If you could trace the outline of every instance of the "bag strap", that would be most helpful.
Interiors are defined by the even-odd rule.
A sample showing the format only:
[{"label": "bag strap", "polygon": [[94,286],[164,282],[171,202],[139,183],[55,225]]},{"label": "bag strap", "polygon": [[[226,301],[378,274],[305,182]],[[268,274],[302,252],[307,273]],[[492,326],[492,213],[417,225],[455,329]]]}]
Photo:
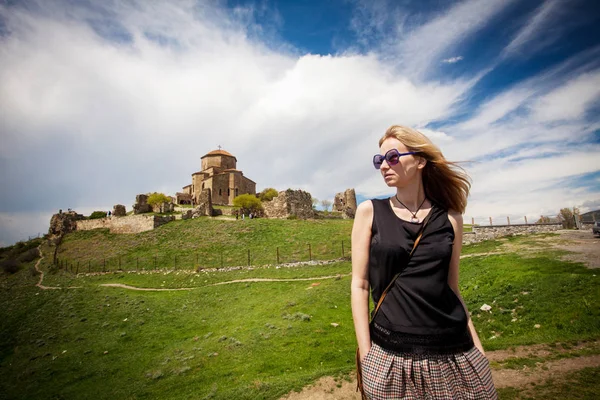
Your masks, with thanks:
[{"label": "bag strap", "polygon": [[[373,312],[371,317],[371,321],[373,321],[382,303],[388,292],[394,284],[396,280],[402,272],[398,272],[392,279],[388,285],[383,292]],[[427,224],[433,211],[433,208],[427,216],[426,216],[420,229],[417,237],[415,241],[412,249],[410,253],[407,261],[407,265],[410,260],[422,237],[425,227]]]}]

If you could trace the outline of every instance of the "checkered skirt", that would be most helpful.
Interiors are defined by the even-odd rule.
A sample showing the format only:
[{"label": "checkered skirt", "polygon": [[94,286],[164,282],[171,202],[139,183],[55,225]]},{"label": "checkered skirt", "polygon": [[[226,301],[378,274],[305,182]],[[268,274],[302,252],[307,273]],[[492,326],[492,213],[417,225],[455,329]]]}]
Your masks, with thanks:
[{"label": "checkered skirt", "polygon": [[373,343],[369,352],[361,363],[363,384],[366,396],[371,399],[404,399],[408,400],[435,399],[469,399],[498,399],[497,394],[494,386],[488,361],[475,346],[467,352],[445,355],[425,355],[398,353],[384,349],[377,344]]}]

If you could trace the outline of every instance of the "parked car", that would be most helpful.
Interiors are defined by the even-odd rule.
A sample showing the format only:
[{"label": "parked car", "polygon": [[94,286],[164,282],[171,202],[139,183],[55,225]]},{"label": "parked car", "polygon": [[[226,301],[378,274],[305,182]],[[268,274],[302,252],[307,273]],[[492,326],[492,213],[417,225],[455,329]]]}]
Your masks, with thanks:
[{"label": "parked car", "polygon": [[594,236],[599,235],[600,237],[600,222],[595,222],[592,229]]}]

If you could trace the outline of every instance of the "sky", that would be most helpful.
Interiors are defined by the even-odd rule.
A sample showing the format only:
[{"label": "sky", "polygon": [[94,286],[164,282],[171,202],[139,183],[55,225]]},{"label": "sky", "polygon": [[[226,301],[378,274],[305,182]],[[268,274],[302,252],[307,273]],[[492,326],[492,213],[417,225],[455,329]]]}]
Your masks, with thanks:
[{"label": "sky", "polygon": [[258,191],[266,188],[307,190],[316,198],[333,200],[334,194],[354,187],[359,201],[393,194],[372,165],[372,156],[378,152],[378,140],[388,127],[397,123],[417,128],[431,138],[449,160],[460,161],[473,180],[465,220],[488,225],[490,216],[495,223],[534,221],[541,215],[556,215],[562,207],[578,207],[582,213],[600,208],[600,6],[595,0],[462,0],[425,0],[215,1],[0,0],[0,247],[47,232],[51,214],[70,208],[85,215],[123,203],[130,210],[137,194],[157,191],[173,195],[191,182],[191,173],[200,170],[200,157],[219,146],[236,156],[243,174],[256,182]]}]

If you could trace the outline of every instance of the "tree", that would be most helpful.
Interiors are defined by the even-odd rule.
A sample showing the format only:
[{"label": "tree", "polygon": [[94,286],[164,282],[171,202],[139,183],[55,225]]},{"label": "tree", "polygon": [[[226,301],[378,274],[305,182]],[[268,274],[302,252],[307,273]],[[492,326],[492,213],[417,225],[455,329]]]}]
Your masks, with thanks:
[{"label": "tree", "polygon": [[164,194],[155,192],[151,194],[148,197],[147,203],[152,206],[159,205],[163,203],[170,203],[171,199],[167,196]]},{"label": "tree", "polygon": [[262,204],[261,200],[254,195],[250,194],[243,194],[238,196],[233,199],[233,204],[235,207],[239,207],[244,214],[253,213],[258,213],[262,211]]},{"label": "tree", "polygon": [[261,201],[271,201],[273,198],[278,196],[278,193],[276,189],[272,188],[267,188],[260,192],[258,196]]},{"label": "tree", "polygon": [[319,201],[322,207],[323,207],[325,211],[328,211],[329,208],[332,204],[333,203],[329,200],[325,200],[327,199]]},{"label": "tree", "polygon": [[550,218],[547,216],[541,215],[536,224],[546,223],[550,223]]},{"label": "tree", "polygon": [[107,217],[107,212],[103,211],[96,211],[92,212],[89,218],[90,219],[97,219]]},{"label": "tree", "polygon": [[311,196],[312,204],[313,209],[316,209],[316,207],[319,203],[319,200],[316,198]]},{"label": "tree", "polygon": [[572,229],[575,227],[574,214],[573,210],[572,210],[568,208],[562,208],[558,216],[559,221],[563,223],[563,228],[568,229]]}]

